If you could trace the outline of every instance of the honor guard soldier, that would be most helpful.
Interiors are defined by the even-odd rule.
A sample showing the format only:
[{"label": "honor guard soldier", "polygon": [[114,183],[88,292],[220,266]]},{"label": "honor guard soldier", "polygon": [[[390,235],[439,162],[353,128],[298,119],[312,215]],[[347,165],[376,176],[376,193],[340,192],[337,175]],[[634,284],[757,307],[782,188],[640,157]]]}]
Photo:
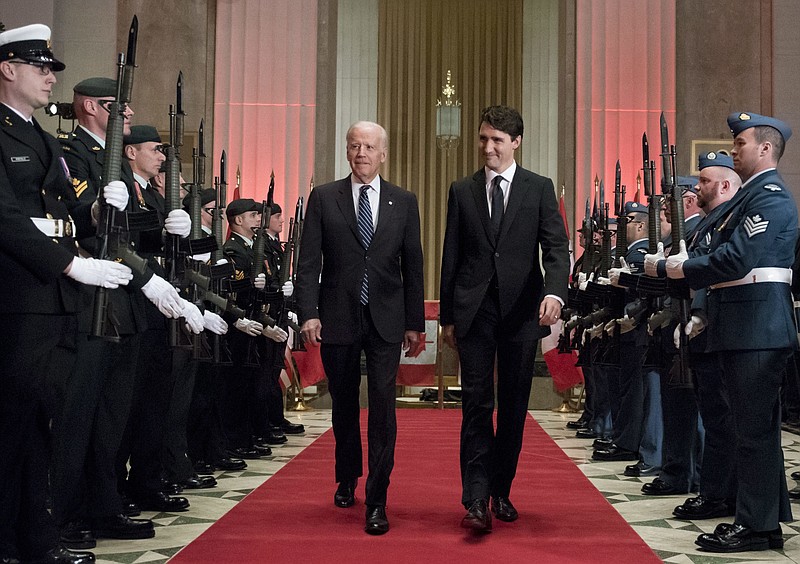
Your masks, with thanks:
[{"label": "honor guard soldier", "polygon": [[792,520],[784,470],[780,433],[780,391],[787,360],[798,345],[790,283],[798,221],[796,204],[776,168],[792,130],[780,120],[747,112],[730,114],[728,122],[734,137],[733,158],[735,169],[744,183],[713,232],[707,254],[690,258],[685,251],[667,258],[665,264],[667,277],[685,280],[696,291],[695,301],[703,304],[708,316],[707,351],[718,353],[729,398],[736,437],[737,482],[735,523],[718,525],[713,533],[700,534],[695,543],[710,552],[733,552],[782,548],[783,538],[779,523]]},{"label": "honor guard soldier", "polygon": [[57,528],[47,508],[49,461],[49,424],[54,415],[53,397],[61,394],[75,357],[76,313],[87,305],[92,292],[85,292],[86,285],[112,288],[129,283],[131,270],[121,264],[78,257],[75,238],[92,232],[90,205],[80,206],[75,198],[60,146],[32,117],[34,111],[45,106],[56,81],[55,73],[66,68],[50,51],[50,28],[36,24],[0,32],[0,267],[7,281],[0,286],[0,321],[5,330],[0,343],[0,549],[0,562],[86,563],[95,561],[93,553],[68,551],[58,544]]}]

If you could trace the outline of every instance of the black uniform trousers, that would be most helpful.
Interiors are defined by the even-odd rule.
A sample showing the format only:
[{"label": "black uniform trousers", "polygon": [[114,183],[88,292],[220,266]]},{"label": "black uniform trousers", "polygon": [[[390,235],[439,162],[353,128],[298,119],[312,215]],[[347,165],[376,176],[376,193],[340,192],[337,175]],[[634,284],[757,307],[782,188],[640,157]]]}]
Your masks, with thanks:
[{"label": "black uniform trousers", "polygon": [[695,377],[695,392],[698,409],[705,429],[705,435],[702,462],[699,475],[699,493],[708,499],[733,501],[736,497],[736,480],[734,459],[736,439],[727,392],[716,353],[690,353],[690,361]]},{"label": "black uniform trousers", "polygon": [[74,360],[74,337],[77,328],[74,315],[0,314],[0,324],[6,329],[0,343],[0,454],[0,558],[16,558],[24,560],[40,557],[57,545],[57,531],[53,520],[46,508],[50,446],[51,392],[47,389],[53,379],[58,380],[68,373]]},{"label": "black uniform trousers", "polygon": [[[462,480],[462,502],[467,508],[475,500],[497,496],[508,497],[516,471],[527,413],[538,339],[512,340],[513,336],[504,333],[497,292],[490,288],[483,300],[468,333],[457,340],[461,370],[462,392],[462,421],[460,443],[460,460]],[[492,419],[495,404],[494,389],[495,357],[497,361],[497,426],[495,432]]]},{"label": "black uniform trousers", "polygon": [[368,473],[365,501],[366,505],[385,505],[390,478],[394,463],[394,453],[397,431],[395,409],[396,396],[395,389],[402,343],[391,343],[382,339],[375,327],[368,307],[364,306],[360,308],[360,325],[353,327],[354,340],[352,344],[338,345],[322,342],[321,347],[321,359],[327,376],[332,402],[332,425],[336,442],[335,451],[335,478],[337,483],[361,477],[363,464],[361,441],[359,393],[361,381],[360,359],[362,349],[366,357],[368,393]]},{"label": "black uniform trousers", "polygon": [[699,414],[694,390],[690,387],[682,387],[671,384],[670,367],[659,370],[661,389],[661,401],[663,424],[662,467],[658,477],[674,488],[686,493],[693,490],[699,480],[698,470],[703,456],[703,441],[700,435]]},{"label": "black uniform trousers", "polygon": [[123,335],[117,343],[90,338],[87,333],[79,333],[77,340],[77,360],[71,373],[54,424],[55,442],[52,480],[53,492],[53,512],[59,527],[73,520],[97,521],[122,512],[121,500],[117,491],[117,481],[114,463],[130,411],[136,365],[139,341],[139,335]]},{"label": "black uniform trousers", "polygon": [[197,367],[197,371],[188,418],[187,431],[187,451],[191,461],[195,463],[201,461],[213,464],[228,456],[226,452],[226,440],[223,430],[222,415],[223,379],[224,371],[220,373],[221,367],[212,363],[200,362]]},{"label": "black uniform trousers", "polygon": [[735,521],[756,531],[771,531],[778,527],[779,523],[793,520],[789,503],[781,444],[780,388],[784,377],[783,370],[774,370],[785,365],[791,353],[790,349],[772,349],[774,350],[720,351],[719,356],[725,385],[729,395],[732,416],[737,437],[736,450],[736,476],[738,480]]},{"label": "black uniform trousers", "polygon": [[646,346],[638,344],[641,340],[630,334],[645,329],[641,326],[620,337],[619,367],[609,366],[607,370],[611,390],[616,390],[618,400],[612,400],[613,433],[611,437],[614,444],[621,448],[634,452],[638,452],[644,430],[643,430],[645,395],[643,364]]},{"label": "black uniform trousers", "polygon": [[[168,481],[185,481],[195,473],[191,462],[188,457],[188,444],[187,431],[190,407],[195,383],[198,363],[194,358],[194,351],[186,349],[173,349],[171,354],[172,360],[173,385],[164,427],[164,437],[162,443],[161,459],[166,477]],[[201,333],[198,338],[204,337]]]}]

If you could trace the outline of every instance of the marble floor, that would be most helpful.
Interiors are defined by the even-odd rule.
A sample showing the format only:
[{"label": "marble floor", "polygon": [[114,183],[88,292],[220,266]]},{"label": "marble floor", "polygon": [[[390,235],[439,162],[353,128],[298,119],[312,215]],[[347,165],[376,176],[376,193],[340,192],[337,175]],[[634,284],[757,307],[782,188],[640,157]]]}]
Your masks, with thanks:
[{"label": "marble floor", "polygon": [[[591,462],[591,441],[576,439],[573,431],[565,429],[565,423],[576,415],[537,410],[530,413],[664,562],[680,564],[764,563],[800,563],[800,523],[782,526],[786,543],[783,550],[748,553],[737,555],[714,555],[697,551],[693,541],[699,533],[711,531],[725,519],[691,522],[671,519],[671,509],[687,496],[652,497],[641,495],[641,484],[653,478],[627,478],[622,473],[627,462]],[[286,444],[273,448],[273,456],[248,462],[248,468],[241,472],[217,472],[218,488],[183,492],[192,504],[188,512],[181,513],[143,513],[142,517],[154,519],[157,535],[152,539],[129,541],[100,540],[94,550],[99,563],[163,563],[204,531],[254,489],[265,481],[330,427],[330,410],[319,409],[305,412],[287,412],[287,418],[306,425],[306,434],[290,437]],[[783,432],[783,441],[787,473],[800,469],[800,436]],[[800,505],[795,512],[800,514]]]}]

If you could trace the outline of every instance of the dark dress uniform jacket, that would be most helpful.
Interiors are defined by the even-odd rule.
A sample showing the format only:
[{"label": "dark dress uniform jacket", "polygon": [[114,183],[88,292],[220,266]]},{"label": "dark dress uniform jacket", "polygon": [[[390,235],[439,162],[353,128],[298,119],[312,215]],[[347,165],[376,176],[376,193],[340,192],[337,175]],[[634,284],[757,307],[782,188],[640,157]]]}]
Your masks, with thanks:
[{"label": "dark dress uniform jacket", "polygon": [[0,211],[0,267],[7,282],[0,286],[0,310],[6,313],[74,313],[88,305],[88,294],[81,285],[63,275],[63,271],[77,253],[74,237],[49,238],[31,222],[31,217],[69,219],[71,210],[76,213],[75,219],[79,226],[91,229],[88,206],[80,210],[69,183],[67,171],[60,147],[53,137],[43,132],[37,122],[33,127],[5,105],[0,104]]}]

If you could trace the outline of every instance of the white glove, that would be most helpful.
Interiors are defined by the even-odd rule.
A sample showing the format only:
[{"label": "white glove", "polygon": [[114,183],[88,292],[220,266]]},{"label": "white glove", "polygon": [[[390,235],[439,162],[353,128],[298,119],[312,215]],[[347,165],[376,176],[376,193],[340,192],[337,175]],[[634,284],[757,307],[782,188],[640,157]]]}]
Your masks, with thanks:
[{"label": "white glove", "polygon": [[217,260],[216,264],[218,265],[227,264],[228,262],[229,261],[225,258],[220,258],[222,259]]},{"label": "white glove", "polygon": [[291,311],[290,310],[287,314],[287,316],[288,320],[296,324],[298,323],[298,318],[296,313]]},{"label": "white glove", "polygon": [[604,329],[604,325],[602,324],[597,324],[590,328],[589,331],[590,338],[594,339],[595,338],[601,335]]},{"label": "white glove", "polygon": [[620,258],[620,268],[613,268],[609,269],[609,279],[611,284],[615,286],[619,286],[620,273],[631,273],[631,269],[627,264],[624,258]]},{"label": "white glove", "polygon": [[626,315],[624,317],[617,320],[620,328],[620,333],[623,334],[627,333],[633,329],[634,329],[636,325],[636,321],[632,318]]},{"label": "white glove", "polygon": [[584,279],[583,281],[579,282],[579,287],[578,285],[579,290],[584,291],[587,289],[588,281]]},{"label": "white glove", "polygon": [[577,286],[580,288],[582,284],[585,284],[586,280],[586,273],[582,272],[579,272],[577,276]]},{"label": "white glove", "polygon": [[127,207],[129,199],[129,192],[126,184],[120,180],[111,181],[111,182],[103,188],[102,193],[106,203],[123,212]]},{"label": "white glove", "polygon": [[[695,337],[705,329],[705,321],[700,316],[692,315],[685,326],[685,333],[690,340]],[[680,324],[675,329],[673,336],[673,340],[676,348],[680,348]]]},{"label": "white glove", "polygon": [[611,282],[610,278],[605,277],[601,276],[598,276],[597,281],[598,285],[609,285],[612,283]]},{"label": "white glove", "polygon": [[294,288],[293,284],[291,280],[289,280],[283,284],[282,288],[282,292],[285,298],[288,298],[292,296]]},{"label": "white glove", "polygon": [[680,252],[678,254],[667,257],[666,262],[666,270],[668,278],[677,279],[684,279],[683,264],[688,258],[685,241],[681,240],[679,243],[679,248]]},{"label": "white glove", "polygon": [[617,320],[612,319],[608,322],[605,325],[603,329],[605,333],[609,336],[613,336],[617,326]]},{"label": "white glove", "polygon": [[253,336],[258,336],[263,330],[263,326],[259,322],[251,320],[244,318],[238,320],[234,323],[234,327],[240,331],[248,335]]},{"label": "white glove", "polygon": [[263,328],[262,333],[264,336],[274,341],[279,343],[284,342],[288,339],[288,333],[276,325],[271,327],[267,326]]},{"label": "white glove", "polygon": [[182,307],[181,315],[186,321],[186,326],[188,330],[195,334],[198,334],[202,332],[204,328],[204,317],[196,305],[186,300],[181,298],[182,302]]},{"label": "white glove", "polygon": [[659,262],[665,259],[663,242],[658,242],[657,251],[655,254],[646,254],[644,258],[644,270],[646,275],[653,277],[658,277],[657,268]]},{"label": "white glove", "polygon": [[170,211],[165,220],[164,227],[169,234],[178,236],[185,238],[189,236],[191,229],[191,219],[188,213],[180,208]]},{"label": "white glove", "polygon": [[266,277],[264,273],[260,273],[262,274],[257,275],[253,282],[255,288],[259,290],[263,290],[265,288],[266,284]]},{"label": "white glove", "polygon": [[105,288],[116,288],[121,285],[127,285],[133,276],[130,268],[120,263],[92,258],[83,258],[75,255],[70,265],[66,275],[80,283],[93,286],[101,286]]},{"label": "white glove", "polygon": [[211,257],[211,253],[209,252],[207,253],[203,253],[192,255],[191,258],[192,260],[204,263],[208,263],[209,260],[210,262]]},{"label": "white glove", "polygon": [[203,313],[203,327],[215,334],[220,335],[227,333],[228,329],[228,325],[221,316],[206,309]]},{"label": "white glove", "polygon": [[175,288],[165,280],[157,275],[153,275],[151,279],[142,287],[143,294],[158,308],[161,313],[167,317],[175,319],[181,317],[183,308],[182,299]]}]

